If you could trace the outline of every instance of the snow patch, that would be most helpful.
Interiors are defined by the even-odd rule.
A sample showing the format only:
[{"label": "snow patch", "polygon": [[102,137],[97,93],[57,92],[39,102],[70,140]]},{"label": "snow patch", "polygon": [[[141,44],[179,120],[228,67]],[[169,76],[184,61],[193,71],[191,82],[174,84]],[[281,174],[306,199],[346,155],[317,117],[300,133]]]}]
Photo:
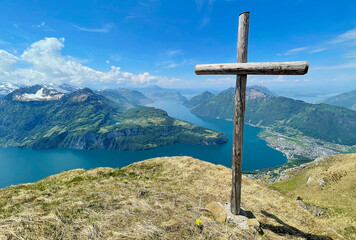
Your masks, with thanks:
[{"label": "snow patch", "polygon": [[45,93],[44,88],[40,88],[35,94],[25,93],[21,95],[15,96],[16,100],[23,101],[46,101],[57,100],[61,98],[64,94],[51,89],[46,89],[50,91]]}]

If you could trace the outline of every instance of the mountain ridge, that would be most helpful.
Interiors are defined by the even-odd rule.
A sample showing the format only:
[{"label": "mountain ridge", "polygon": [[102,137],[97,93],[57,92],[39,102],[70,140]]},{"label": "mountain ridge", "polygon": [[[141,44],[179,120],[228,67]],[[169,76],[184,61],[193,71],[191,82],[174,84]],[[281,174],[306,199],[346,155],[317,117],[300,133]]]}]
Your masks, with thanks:
[{"label": "mountain ridge", "polygon": [[[347,145],[352,145],[356,144],[356,117],[356,112],[340,107],[323,104],[310,104],[305,102],[284,97],[277,97],[265,94],[256,89],[247,88],[246,97],[246,103],[245,122],[254,125],[267,127],[277,132],[293,136],[300,134],[330,142]],[[230,88],[215,95],[208,101],[192,107],[191,112],[195,114],[207,117],[220,118],[229,120],[233,120],[234,106],[234,89]]]},{"label": "mountain ridge", "polygon": [[94,92],[88,88],[80,89],[49,101],[44,101],[37,99],[31,99],[31,101],[18,101],[17,96],[36,93],[43,87],[39,85],[17,89],[0,101],[0,145],[7,147],[14,146],[39,149],[56,148],[95,149],[137,150],[148,149],[170,144],[185,143],[211,145],[227,143],[227,138],[221,133],[211,130],[170,117],[165,111],[149,107],[138,106],[131,108],[118,104]]},{"label": "mountain ridge", "polygon": [[328,98],[321,102],[326,103],[332,105],[339,106],[351,109],[356,111],[356,90],[352,90],[354,91],[351,91],[339,94],[335,96]]}]

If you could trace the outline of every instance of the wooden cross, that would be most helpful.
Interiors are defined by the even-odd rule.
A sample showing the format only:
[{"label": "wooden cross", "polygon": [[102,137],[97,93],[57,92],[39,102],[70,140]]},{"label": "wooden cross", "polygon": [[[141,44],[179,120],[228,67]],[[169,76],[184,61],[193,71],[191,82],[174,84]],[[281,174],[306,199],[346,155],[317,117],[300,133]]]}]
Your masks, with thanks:
[{"label": "wooden cross", "polygon": [[245,110],[245,100],[247,75],[303,75],[307,73],[309,65],[307,61],[299,62],[273,62],[251,63],[247,63],[248,34],[249,28],[249,12],[244,12],[239,15],[238,41],[237,50],[237,63],[217,64],[196,65],[195,69],[196,75],[216,75],[220,74],[227,75],[236,75],[235,102],[234,124],[233,135],[232,170],[232,181],[231,204],[231,212],[236,215],[240,214],[241,192],[242,167],[243,137],[244,118]]}]

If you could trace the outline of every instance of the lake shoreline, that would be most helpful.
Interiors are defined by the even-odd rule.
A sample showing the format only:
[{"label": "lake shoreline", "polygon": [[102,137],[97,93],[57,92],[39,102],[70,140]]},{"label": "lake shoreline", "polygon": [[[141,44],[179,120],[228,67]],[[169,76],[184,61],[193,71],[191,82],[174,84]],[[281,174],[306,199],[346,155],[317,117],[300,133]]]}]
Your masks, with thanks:
[{"label": "lake shoreline", "polygon": [[[135,162],[158,157],[175,156],[189,156],[209,162],[222,165],[231,168],[232,138],[232,133],[233,125],[231,121],[198,117],[189,112],[189,109],[183,106],[181,102],[167,101],[161,102],[157,101],[154,105],[154,107],[166,110],[170,116],[224,133],[228,137],[229,143],[221,145],[198,145],[184,144],[168,145],[148,150],[134,151],[94,150],[57,149],[43,150],[38,150],[18,148],[0,148],[0,187],[4,187],[16,184],[32,182],[37,181],[51,175],[64,171],[77,168],[88,169],[103,167],[121,168]],[[264,169],[268,167],[274,167],[286,163],[287,159],[282,153],[268,146],[266,142],[258,136],[262,129],[246,125],[245,126],[244,136],[243,171],[250,171],[258,169]]]}]

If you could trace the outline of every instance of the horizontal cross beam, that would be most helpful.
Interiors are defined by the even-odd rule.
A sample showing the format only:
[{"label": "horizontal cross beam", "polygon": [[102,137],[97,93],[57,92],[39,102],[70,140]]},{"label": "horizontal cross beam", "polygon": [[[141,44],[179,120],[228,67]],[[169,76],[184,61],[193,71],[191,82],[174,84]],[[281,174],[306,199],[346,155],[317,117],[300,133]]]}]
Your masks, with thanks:
[{"label": "horizontal cross beam", "polygon": [[305,61],[300,61],[298,62],[270,62],[252,63],[254,62],[246,63],[236,63],[214,64],[208,64],[196,65],[195,70],[196,75],[305,75],[308,71],[309,63]]}]

